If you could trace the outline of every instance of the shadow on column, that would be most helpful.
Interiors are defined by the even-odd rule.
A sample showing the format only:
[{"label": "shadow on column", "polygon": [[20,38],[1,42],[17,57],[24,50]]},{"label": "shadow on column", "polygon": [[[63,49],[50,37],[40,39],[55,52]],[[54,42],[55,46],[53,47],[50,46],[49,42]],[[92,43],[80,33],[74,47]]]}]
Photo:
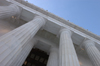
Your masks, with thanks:
[{"label": "shadow on column", "polygon": [[35,49],[33,48],[28,56],[22,66],[46,66],[48,58],[48,57],[47,53],[36,48]]}]

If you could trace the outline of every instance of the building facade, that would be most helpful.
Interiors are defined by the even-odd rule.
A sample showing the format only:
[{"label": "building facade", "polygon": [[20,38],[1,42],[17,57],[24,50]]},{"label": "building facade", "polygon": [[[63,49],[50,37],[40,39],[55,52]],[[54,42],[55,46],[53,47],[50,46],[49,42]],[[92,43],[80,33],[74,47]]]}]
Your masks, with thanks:
[{"label": "building facade", "polygon": [[100,66],[100,51],[99,53],[100,47],[100,37],[70,22],[51,13],[23,0],[0,0],[0,66],[40,66]]}]

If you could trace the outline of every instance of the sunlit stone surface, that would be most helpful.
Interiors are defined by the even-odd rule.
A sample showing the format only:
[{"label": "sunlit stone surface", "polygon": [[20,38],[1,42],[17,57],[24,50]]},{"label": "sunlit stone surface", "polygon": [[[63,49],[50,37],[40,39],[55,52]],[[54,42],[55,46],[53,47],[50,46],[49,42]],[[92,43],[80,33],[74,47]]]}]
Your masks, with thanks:
[{"label": "sunlit stone surface", "polygon": [[[78,26],[72,23],[71,23],[67,20],[65,20],[49,12],[38,7],[23,0],[0,0],[0,66],[100,66],[100,57],[99,59],[100,53],[100,37]],[[84,49],[83,47],[81,48],[80,46],[84,46]]]}]

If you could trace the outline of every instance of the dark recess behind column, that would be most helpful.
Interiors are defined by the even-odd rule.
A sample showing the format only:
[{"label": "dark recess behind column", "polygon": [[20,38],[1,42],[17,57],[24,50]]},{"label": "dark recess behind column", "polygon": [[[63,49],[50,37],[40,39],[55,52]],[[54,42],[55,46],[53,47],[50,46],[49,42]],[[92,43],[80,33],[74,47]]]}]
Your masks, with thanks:
[{"label": "dark recess behind column", "polygon": [[36,48],[35,49],[33,48],[26,59],[22,66],[46,66],[48,58],[48,57],[47,53]]}]

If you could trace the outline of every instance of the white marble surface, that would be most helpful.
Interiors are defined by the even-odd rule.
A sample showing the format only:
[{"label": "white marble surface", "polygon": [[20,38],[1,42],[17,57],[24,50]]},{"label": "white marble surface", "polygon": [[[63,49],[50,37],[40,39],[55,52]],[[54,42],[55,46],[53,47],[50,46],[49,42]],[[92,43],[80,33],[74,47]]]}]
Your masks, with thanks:
[{"label": "white marble surface", "polygon": [[0,37],[9,32],[16,28],[17,27],[12,24],[8,22],[10,21],[0,20],[0,21]]},{"label": "white marble surface", "polygon": [[47,66],[58,66],[58,49],[54,47],[51,47],[49,57],[47,64]]},{"label": "white marble surface", "polygon": [[[32,40],[26,43],[25,44],[23,47],[23,49],[18,53],[16,55],[14,58],[14,59],[11,60],[10,63],[6,64],[9,66],[23,66],[22,65],[30,52],[33,47],[37,42],[34,38],[34,41],[32,38]],[[9,65],[9,64],[10,64],[11,65]]]},{"label": "white marble surface", "polygon": [[6,34],[1,37],[0,38],[0,48],[1,46],[0,51],[0,65],[3,66],[8,66],[7,63],[9,63],[12,58],[13,57],[17,54],[16,53],[20,52],[20,50],[24,49],[22,47],[24,44],[32,39],[40,28],[45,24],[45,19],[39,16],[36,16],[33,20],[15,29]]},{"label": "white marble surface", "polygon": [[[79,38],[85,38],[86,36],[87,38],[92,40],[96,42],[100,45],[100,40],[99,42],[100,38],[100,37],[99,37],[96,35],[86,30],[85,30],[82,28],[72,23],[70,23],[70,22],[63,19],[57,16],[54,16],[56,15],[49,13],[51,12],[46,12],[46,11],[34,5],[33,4],[30,8],[30,4],[31,3],[23,2],[21,4],[21,0],[20,2],[17,2],[13,0],[14,1],[10,1],[10,2],[15,4],[23,8],[23,12],[25,12],[21,15],[25,17],[21,18],[24,20],[28,21],[27,20],[28,20],[33,17],[29,16],[31,15],[34,14],[32,15],[36,14],[41,16],[47,19],[48,20],[47,23],[48,24],[45,29],[46,30],[54,34],[57,34],[60,27],[62,26],[67,28],[74,32],[74,33],[78,35],[79,39],[78,37],[77,39],[81,41],[83,41]],[[25,5],[27,3],[26,7]],[[26,20],[26,17],[28,19]],[[79,43],[78,45],[80,45]]]},{"label": "white marble surface", "polygon": [[88,55],[94,66],[100,66],[100,53],[98,49],[96,48],[95,44],[96,43],[90,40],[86,40],[83,42],[83,46],[85,47],[85,51],[86,50]]},{"label": "white marble surface", "polygon": [[[46,16],[44,14],[42,14],[37,11],[34,10],[34,9],[31,9],[27,7],[22,5],[22,4],[19,4],[15,2],[12,2],[18,5],[18,6],[21,6],[23,9],[26,9],[26,10],[23,10],[24,13],[23,14],[24,14],[24,17],[26,16],[26,17],[29,17],[29,18],[34,18],[30,16],[30,14],[28,16],[27,13],[30,13],[33,14],[34,13],[34,14],[37,14],[42,16],[48,19],[48,23],[47,23],[48,25],[47,24],[45,28],[46,30],[50,31],[52,33],[56,34],[56,33],[59,33],[57,31],[59,31],[59,28],[60,26],[65,26],[67,28],[71,29],[72,31],[76,32],[74,33],[74,38],[77,38],[78,41],[75,40],[75,39],[74,40],[75,40],[75,42],[77,42],[79,46],[80,42],[82,42],[83,40],[80,40],[81,37],[82,37],[82,39],[84,39],[84,37],[88,37],[89,39],[91,39],[96,42],[95,42],[100,43],[100,41],[98,41],[96,38],[98,38],[96,35],[92,34],[89,32],[88,31],[85,31],[85,33],[83,33],[84,31],[76,30],[79,29],[80,27],[79,28],[76,28],[75,29],[73,27],[75,27],[74,25],[73,27],[70,27],[69,26],[65,24],[66,22],[65,23],[60,22],[58,19],[55,19],[55,18],[51,18],[52,17]],[[1,33],[1,35],[4,35],[4,33],[6,34],[8,32],[10,31],[8,29],[11,29],[10,32],[12,29],[11,28],[7,28],[7,30],[4,31],[4,30],[2,30],[2,28],[1,29],[2,31],[0,31],[0,32],[4,32],[4,33]],[[25,11],[27,10],[27,12],[24,12]],[[2,14],[2,17],[4,18]],[[86,64],[85,61],[84,64]],[[83,66],[86,66],[86,65],[83,65]],[[4,27],[0,24],[1,25],[0,28],[1,26]],[[80,41],[79,43],[78,41]],[[0,49],[2,49],[1,47]],[[90,64],[90,66],[92,65]],[[82,66],[82,65],[79,65]],[[11,15],[12,16],[12,14]],[[93,36],[95,36],[93,37]],[[29,11],[30,11],[30,12]],[[17,13],[17,12],[16,12]],[[6,13],[5,13],[6,14]],[[14,14],[15,15],[15,14]],[[9,16],[9,15],[8,15]],[[29,16],[30,16],[30,17]],[[53,17],[53,16],[52,16]],[[25,19],[25,18],[24,18]],[[72,25],[72,24],[71,24]],[[11,27],[11,26],[10,26]],[[8,31],[7,30],[8,30]],[[55,32],[56,32],[56,33]],[[89,34],[89,35],[88,35]],[[90,34],[91,34],[91,35]],[[76,36],[77,35],[77,36]],[[50,43],[50,42],[49,42]],[[99,44],[98,44],[99,45]],[[2,50],[1,50],[2,51]],[[85,59],[86,60],[86,59]]]},{"label": "white marble surface", "polygon": [[18,6],[14,4],[12,4],[8,6],[0,6],[0,19],[2,19],[13,16],[17,15],[17,17],[20,13],[20,10]]},{"label": "white marble surface", "polygon": [[71,37],[72,33],[71,31],[65,28],[64,28],[60,30],[60,39],[59,52],[59,66],[80,66],[77,56],[75,51]]}]

